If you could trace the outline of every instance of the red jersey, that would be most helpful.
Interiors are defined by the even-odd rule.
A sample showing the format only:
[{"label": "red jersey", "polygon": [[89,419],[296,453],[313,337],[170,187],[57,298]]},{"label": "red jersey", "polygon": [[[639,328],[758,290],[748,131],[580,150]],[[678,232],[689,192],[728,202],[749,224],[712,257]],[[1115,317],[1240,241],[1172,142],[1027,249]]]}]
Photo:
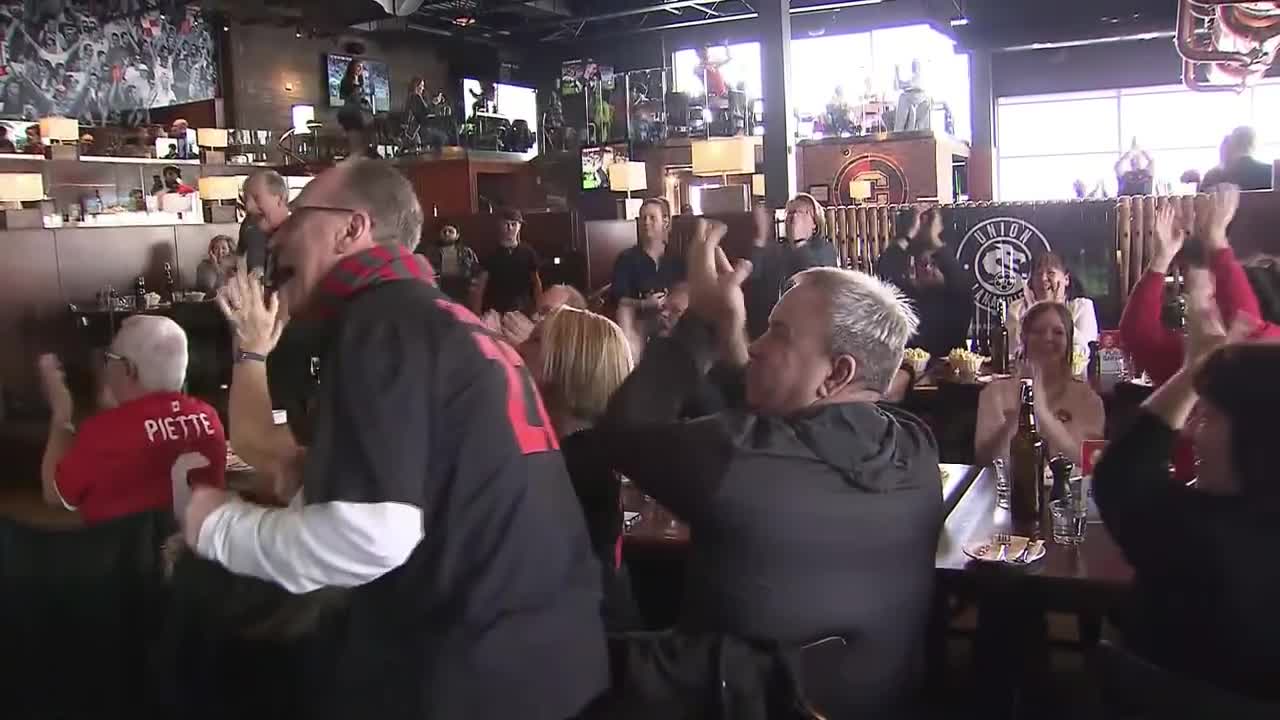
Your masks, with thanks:
[{"label": "red jersey", "polygon": [[65,505],[78,511],[87,523],[95,523],[135,513],[172,508],[175,491],[187,494],[190,485],[201,484],[221,487],[225,485],[226,445],[224,430],[215,409],[202,401],[179,393],[162,392],[150,394],[87,418],[79,429],[74,442],[57,467],[56,487]]}]

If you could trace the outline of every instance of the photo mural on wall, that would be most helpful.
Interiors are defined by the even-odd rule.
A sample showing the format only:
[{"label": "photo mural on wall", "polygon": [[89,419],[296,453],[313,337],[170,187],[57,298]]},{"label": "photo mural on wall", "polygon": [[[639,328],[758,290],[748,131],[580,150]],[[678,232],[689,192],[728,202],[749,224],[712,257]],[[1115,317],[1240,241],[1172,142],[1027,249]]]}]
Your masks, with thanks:
[{"label": "photo mural on wall", "polygon": [[31,120],[50,115],[73,117],[88,125],[140,125],[149,121],[149,109],[215,97],[216,75],[213,40],[208,23],[195,6],[173,10],[174,3],[151,0],[46,0],[18,2],[0,0],[0,117]]}]

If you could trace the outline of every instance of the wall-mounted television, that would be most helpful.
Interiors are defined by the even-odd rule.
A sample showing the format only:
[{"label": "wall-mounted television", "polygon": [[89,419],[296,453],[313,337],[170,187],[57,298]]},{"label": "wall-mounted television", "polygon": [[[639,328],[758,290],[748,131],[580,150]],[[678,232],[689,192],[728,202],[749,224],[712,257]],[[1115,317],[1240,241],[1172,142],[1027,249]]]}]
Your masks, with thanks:
[{"label": "wall-mounted television", "polygon": [[[386,63],[361,57],[365,70],[365,84],[366,92],[369,96],[370,104],[374,112],[388,112],[391,108],[391,96],[389,70]],[[343,104],[340,94],[340,85],[349,64],[355,59],[351,56],[338,54],[327,54],[325,58],[327,91],[330,106],[338,107]]]},{"label": "wall-mounted television", "polygon": [[585,148],[581,149],[582,185],[583,190],[610,189],[609,174],[609,167],[616,162],[624,162],[630,159],[627,144],[615,144],[606,146]]}]

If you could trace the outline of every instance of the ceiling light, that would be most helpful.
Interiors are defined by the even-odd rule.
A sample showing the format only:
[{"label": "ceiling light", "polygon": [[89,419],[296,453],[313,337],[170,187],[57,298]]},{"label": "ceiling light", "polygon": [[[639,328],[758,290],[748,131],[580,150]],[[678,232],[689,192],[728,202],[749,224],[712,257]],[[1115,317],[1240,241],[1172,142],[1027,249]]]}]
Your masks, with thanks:
[{"label": "ceiling light", "polygon": [[970,21],[967,17],[962,15],[961,16],[957,16],[950,19],[949,23],[951,27],[959,27],[968,25]]},{"label": "ceiling light", "polygon": [[475,24],[476,20],[475,18],[471,16],[461,15],[453,18],[452,23],[459,27],[468,27]]}]

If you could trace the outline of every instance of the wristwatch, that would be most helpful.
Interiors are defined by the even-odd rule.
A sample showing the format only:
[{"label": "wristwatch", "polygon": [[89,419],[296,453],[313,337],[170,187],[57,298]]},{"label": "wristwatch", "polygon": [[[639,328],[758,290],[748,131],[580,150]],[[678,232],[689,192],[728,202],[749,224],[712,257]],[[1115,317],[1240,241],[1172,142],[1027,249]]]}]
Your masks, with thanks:
[{"label": "wristwatch", "polygon": [[266,362],[267,358],[265,355],[258,353],[242,350],[237,352],[234,362],[238,363],[246,361]]}]

